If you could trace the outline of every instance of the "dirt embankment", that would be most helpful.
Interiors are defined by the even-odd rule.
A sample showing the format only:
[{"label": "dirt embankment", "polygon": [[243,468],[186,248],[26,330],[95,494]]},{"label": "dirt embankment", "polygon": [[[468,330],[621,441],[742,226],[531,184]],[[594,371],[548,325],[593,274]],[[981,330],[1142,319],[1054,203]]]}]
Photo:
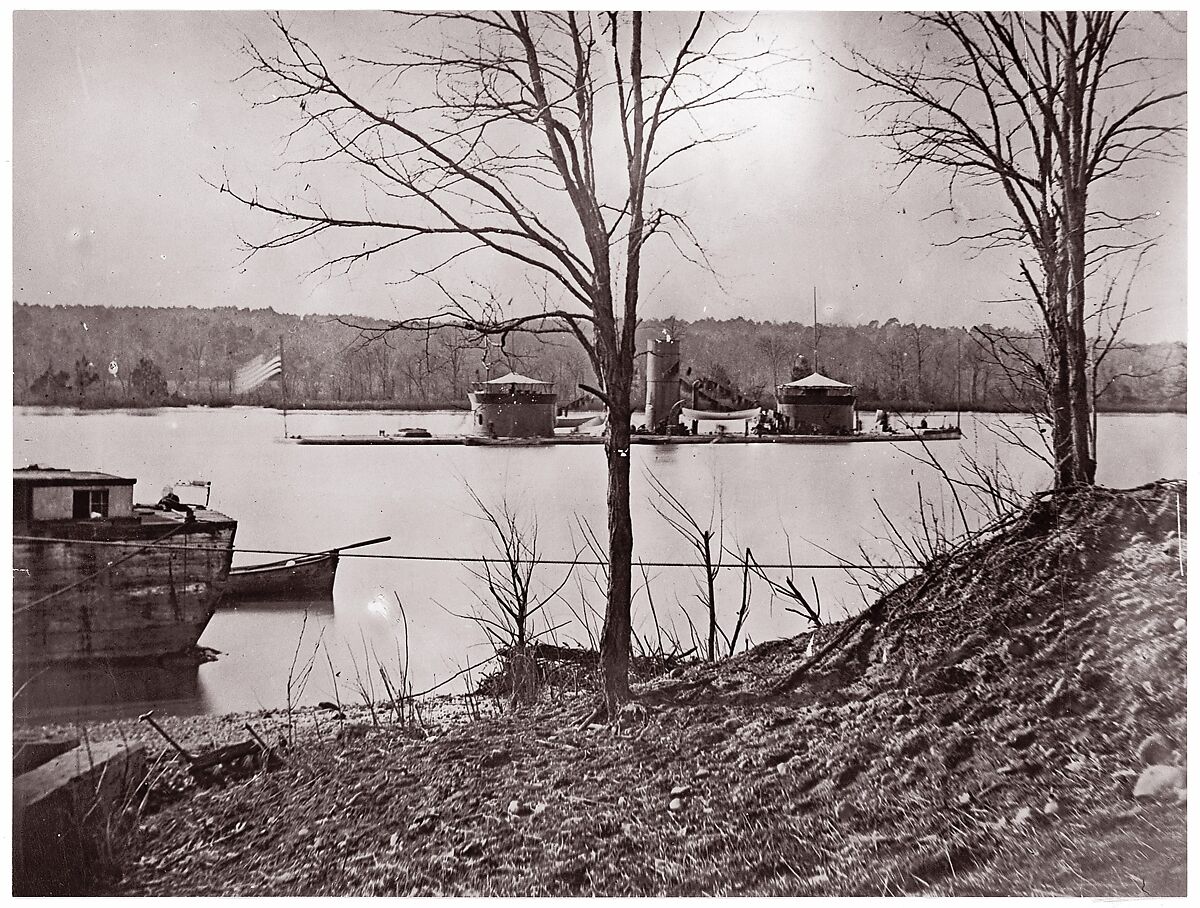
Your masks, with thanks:
[{"label": "dirt embankment", "polygon": [[999,532],[883,599],[839,646],[784,693],[775,685],[840,632],[838,628],[764,645],[729,661],[642,686],[614,727],[577,728],[592,701],[549,691],[536,708],[420,731],[355,722],[330,724],[289,751],[285,768],[196,791],[143,818],[113,894],[801,895],[954,894],[1184,895],[1185,891],[1186,594],[1179,528],[1186,524],[1184,483],[1166,482],[1131,491],[1096,490],[1041,498]]}]

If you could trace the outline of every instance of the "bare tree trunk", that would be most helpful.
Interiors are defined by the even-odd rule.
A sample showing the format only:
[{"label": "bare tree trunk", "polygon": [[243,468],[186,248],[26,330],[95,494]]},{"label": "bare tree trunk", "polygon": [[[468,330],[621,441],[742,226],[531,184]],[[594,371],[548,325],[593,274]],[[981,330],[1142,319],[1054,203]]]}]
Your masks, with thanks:
[{"label": "bare tree trunk", "polygon": [[630,502],[630,409],[627,387],[625,394],[610,388],[609,419],[609,432],[605,447],[608,472],[607,506],[609,535],[609,571],[608,600],[602,636],[600,659],[605,701],[610,718],[614,718],[623,703],[629,699],[628,672],[631,648],[631,612],[633,533]]},{"label": "bare tree trunk", "polygon": [[1060,332],[1057,337],[1051,337],[1047,344],[1049,383],[1048,393],[1051,416],[1052,448],[1055,462],[1055,488],[1061,488],[1075,484],[1075,453],[1072,440],[1070,416],[1072,409],[1070,397],[1068,355]]},{"label": "bare tree trunk", "polygon": [[[1072,445],[1075,460],[1074,467],[1074,483],[1090,485],[1094,483],[1096,465],[1093,450],[1090,420],[1092,404],[1088,374],[1088,346],[1083,314],[1083,276],[1073,275],[1067,338],[1067,348],[1069,368],[1068,389],[1070,404],[1070,425]],[[1071,271],[1075,271],[1075,261]]]},{"label": "bare tree trunk", "polygon": [[1081,484],[1093,484],[1095,471],[1090,422],[1092,402],[1088,378],[1088,346],[1084,316],[1086,298],[1087,247],[1086,243],[1087,181],[1084,176],[1083,145],[1084,118],[1083,101],[1079,79],[1080,72],[1079,51],[1076,44],[1077,13],[1069,12],[1066,16],[1064,53],[1069,63],[1065,68],[1061,146],[1059,150],[1061,165],[1063,234],[1066,274],[1067,351],[1068,357],[1071,437],[1075,456],[1074,481]]}]

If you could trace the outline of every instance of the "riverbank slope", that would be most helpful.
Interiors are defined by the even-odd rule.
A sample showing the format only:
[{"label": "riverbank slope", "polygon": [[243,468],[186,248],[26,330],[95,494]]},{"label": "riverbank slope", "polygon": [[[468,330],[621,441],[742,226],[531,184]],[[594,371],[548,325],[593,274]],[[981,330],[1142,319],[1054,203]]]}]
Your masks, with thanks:
[{"label": "riverbank slope", "polygon": [[364,719],[326,720],[288,749],[284,768],[187,792],[141,821],[108,894],[366,895],[373,894],[534,895],[995,895],[1162,896],[1186,893],[1186,690],[1185,483],[1162,482],[1130,491],[1088,490],[1039,498],[1000,528],[883,598],[857,621],[761,646],[722,664],[697,666],[642,686],[614,726],[578,727],[592,702],[588,695],[547,690],[536,707],[458,722],[376,726]]}]

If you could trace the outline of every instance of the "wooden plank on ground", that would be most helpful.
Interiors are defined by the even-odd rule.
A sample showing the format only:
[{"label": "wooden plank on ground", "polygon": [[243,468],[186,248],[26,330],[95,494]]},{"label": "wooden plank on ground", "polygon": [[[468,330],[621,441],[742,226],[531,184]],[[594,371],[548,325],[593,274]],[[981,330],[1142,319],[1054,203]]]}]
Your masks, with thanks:
[{"label": "wooden plank on ground", "polygon": [[120,742],[98,742],[81,745],[13,779],[13,859],[15,895],[66,895],[76,893],[88,870],[86,865],[93,839],[145,777],[147,770],[145,745]]}]

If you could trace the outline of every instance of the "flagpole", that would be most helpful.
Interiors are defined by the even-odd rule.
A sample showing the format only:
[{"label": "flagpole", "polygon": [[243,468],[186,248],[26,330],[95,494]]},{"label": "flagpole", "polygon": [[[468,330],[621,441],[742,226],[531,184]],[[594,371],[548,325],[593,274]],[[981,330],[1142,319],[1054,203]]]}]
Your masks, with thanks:
[{"label": "flagpole", "polygon": [[287,396],[286,371],[284,361],[284,354],[283,333],[279,337],[280,374],[282,397],[283,421],[283,435],[285,439],[288,437],[287,430]]}]

